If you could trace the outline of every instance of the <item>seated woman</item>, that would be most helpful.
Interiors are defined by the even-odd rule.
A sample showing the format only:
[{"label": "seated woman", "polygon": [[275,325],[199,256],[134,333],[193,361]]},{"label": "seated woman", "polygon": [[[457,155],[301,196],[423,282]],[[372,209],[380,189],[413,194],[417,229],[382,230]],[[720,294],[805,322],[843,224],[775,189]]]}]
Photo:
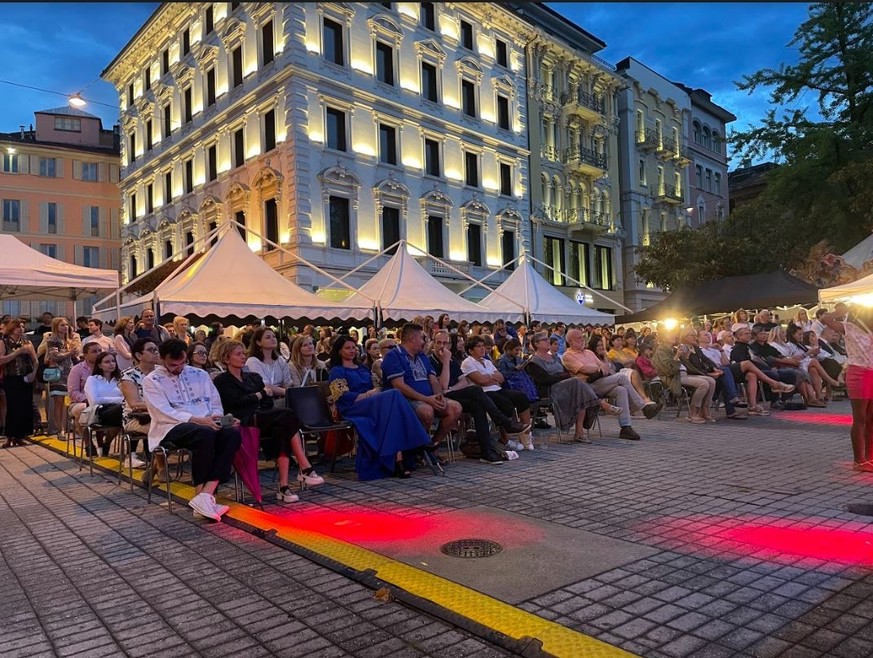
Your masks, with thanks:
[{"label": "seated woman", "polygon": [[803,340],[803,329],[792,323],[788,325],[785,335],[786,339],[785,344],[793,357],[800,359],[801,365],[809,374],[818,397],[819,401],[824,402],[824,392],[822,387],[826,384],[831,390],[842,387],[840,383],[827,372],[819,357],[822,349],[818,344],[817,339],[812,346],[805,346]]},{"label": "seated woman", "polygon": [[237,418],[242,426],[257,427],[262,434],[261,446],[268,461],[276,458],[279,480],[277,499],[281,502],[296,502],[298,497],[289,487],[290,454],[294,455],[300,469],[297,479],[302,489],[307,486],[318,486],[324,484],[324,479],[315,472],[307,457],[295,414],[289,409],[274,407],[273,398],[258,373],[242,371],[246,363],[245,347],[240,341],[230,340],[221,343],[218,356],[225,368],[224,372],[215,377],[214,383],[219,394],[224,411]]},{"label": "seated woman", "polygon": [[203,342],[193,341],[188,346],[187,351],[188,363],[192,366],[204,370],[208,370],[209,360],[209,352],[206,346]]},{"label": "seated woman", "polygon": [[297,387],[327,380],[328,371],[325,363],[315,357],[316,349],[312,338],[305,334],[300,334],[292,343],[290,360],[288,364],[292,387]]},{"label": "seated woman", "polygon": [[585,431],[593,426],[601,409],[617,414],[621,410],[605,400],[601,400],[589,384],[574,376],[564,368],[562,362],[549,351],[549,336],[544,332],[537,332],[530,340],[535,351],[528,361],[526,369],[536,385],[540,396],[550,398],[555,421],[562,431],[567,431],[575,424],[573,441],[586,442]]},{"label": "seated woman", "polygon": [[[122,409],[123,428],[125,432],[147,436],[150,428],[150,419],[147,405],[144,400],[142,383],[144,379],[155,367],[160,362],[158,347],[152,338],[138,338],[131,348],[133,367],[123,372],[119,386],[121,392],[124,398]],[[143,468],[147,467],[147,461],[140,460],[136,454],[139,438],[131,438],[129,464],[131,468]],[[147,453],[148,442],[144,441]]]},{"label": "seated woman", "polygon": [[[114,353],[102,352],[97,356],[92,373],[85,382],[84,393],[87,399],[88,407],[92,409],[100,405],[121,404],[124,399],[119,386],[121,378],[121,373],[118,367]],[[109,456],[109,452],[112,441],[121,429],[120,424],[118,429],[109,429],[103,432],[102,442],[98,436],[98,444],[101,449],[102,456]],[[87,414],[83,413],[79,418],[85,418]]]},{"label": "seated woman", "polygon": [[329,373],[331,396],[341,416],[355,425],[359,438],[359,443],[356,456],[356,471],[360,480],[374,480],[394,475],[408,479],[415,453],[431,445],[431,439],[424,430],[413,409],[399,390],[391,389],[381,392],[373,387],[370,370],[356,362],[357,346],[348,335],[338,335],[333,343],[330,360],[334,364]]},{"label": "seated woman", "polygon": [[504,341],[504,351],[495,362],[497,369],[504,378],[505,382],[504,386],[509,389],[519,391],[525,394],[532,403],[540,397],[533,381],[525,371],[528,360],[522,357],[522,347],[518,339],[511,338]]},{"label": "seated woman", "polygon": [[[471,336],[466,343],[466,349],[469,356],[461,363],[461,370],[468,380],[474,384],[481,386],[487,395],[492,400],[502,413],[511,418],[515,410],[518,414],[520,423],[526,426],[530,424],[530,403],[527,396],[523,393],[503,387],[505,380],[493,363],[486,358],[488,348],[485,339],[481,336]],[[532,439],[529,433],[520,435],[521,442],[526,450],[534,450]]]},{"label": "seated woman", "polygon": [[[840,380],[842,373],[842,365],[836,354],[828,349],[827,345],[820,341],[818,336],[815,331],[810,330],[803,332],[801,344],[809,350],[818,346],[819,350],[815,356],[829,376],[840,383],[841,388],[844,384]],[[828,386],[832,393],[834,387]]]},{"label": "seated woman", "polygon": [[769,330],[767,337],[767,344],[779,353],[779,366],[793,369],[798,375],[798,384],[797,389],[807,406],[823,408],[827,405],[821,398],[821,391],[822,381],[815,367],[810,368],[810,362],[814,359],[794,346],[788,344],[786,330],[778,325]]},{"label": "seated woman", "polygon": [[281,358],[278,349],[278,340],[274,331],[269,326],[261,326],[256,329],[248,349],[248,358],[245,364],[248,371],[260,375],[267,391],[273,399],[276,407],[285,407],[285,389],[292,385],[289,363]]},{"label": "seated woman", "polygon": [[694,387],[694,392],[689,402],[689,423],[702,424],[715,421],[711,414],[710,405],[715,389],[715,380],[711,377],[703,375],[691,375],[682,360],[687,360],[691,352],[690,347],[686,344],[679,345],[679,333],[675,329],[664,332],[660,339],[660,343],[653,355],[653,362],[666,388],[671,391],[678,401],[682,395],[682,386]]}]

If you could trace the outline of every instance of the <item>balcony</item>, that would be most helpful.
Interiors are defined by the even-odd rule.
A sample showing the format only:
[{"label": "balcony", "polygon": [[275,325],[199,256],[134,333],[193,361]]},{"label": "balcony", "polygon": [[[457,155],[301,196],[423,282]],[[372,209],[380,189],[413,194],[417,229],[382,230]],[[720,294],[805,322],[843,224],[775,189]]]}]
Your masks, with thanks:
[{"label": "balcony", "polygon": [[563,159],[565,168],[574,172],[594,177],[598,177],[607,171],[607,159],[606,154],[598,154],[593,150],[578,146],[573,146],[564,150]]},{"label": "balcony", "polygon": [[558,151],[556,147],[547,145],[543,145],[541,149],[541,159],[553,162],[559,161]]},{"label": "balcony", "polygon": [[584,91],[577,91],[579,92],[562,95],[562,105],[565,112],[574,113],[587,120],[598,120],[604,113],[605,105],[604,98]]},{"label": "balcony", "polygon": [[684,167],[691,163],[691,160],[687,153],[687,149],[677,144],[671,155],[673,160],[676,165],[680,167]]},{"label": "balcony", "polygon": [[646,128],[644,131],[636,130],[635,137],[638,148],[642,150],[653,150],[659,148],[660,144],[660,140],[657,131],[653,128]]},{"label": "balcony", "polygon": [[607,217],[604,213],[592,211],[586,208],[571,208],[563,210],[560,214],[563,223],[567,224],[568,228],[571,233],[581,232],[600,233],[606,232],[609,228],[609,222]]},{"label": "balcony", "polygon": [[662,184],[659,188],[656,198],[656,202],[678,205],[683,203],[683,196],[680,190],[671,185]]},{"label": "balcony", "polygon": [[[440,263],[426,256],[414,256],[415,260],[430,274],[435,276],[452,277],[461,278],[456,272]],[[453,262],[449,263],[458,270],[465,273],[469,273],[470,263],[466,262]]]},{"label": "balcony", "polygon": [[675,141],[670,137],[663,137],[660,142],[660,146],[657,151],[658,157],[664,160],[669,160],[674,156],[677,146]]}]

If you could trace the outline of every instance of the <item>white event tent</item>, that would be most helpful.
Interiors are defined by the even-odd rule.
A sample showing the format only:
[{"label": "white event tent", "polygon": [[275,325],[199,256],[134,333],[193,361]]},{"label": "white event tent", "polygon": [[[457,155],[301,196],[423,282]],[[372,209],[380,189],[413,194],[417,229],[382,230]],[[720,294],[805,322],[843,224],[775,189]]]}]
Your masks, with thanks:
[{"label": "white event tent", "polygon": [[382,321],[408,321],[419,315],[430,315],[435,318],[442,313],[448,313],[453,320],[492,321],[502,318],[508,321],[517,321],[521,319],[521,308],[516,308],[509,312],[491,310],[457,295],[430,275],[407,250],[405,241],[401,241],[395,254],[374,276],[342,303],[347,305],[360,306],[374,299],[381,314]]},{"label": "white event tent", "polygon": [[832,287],[819,290],[819,299],[820,303],[835,303],[840,301],[860,303],[866,305],[873,305],[873,273],[856,281]]},{"label": "white event tent", "polygon": [[857,270],[861,270],[867,262],[873,259],[873,234],[872,234],[853,247],[842,255],[843,261]]},{"label": "white event tent", "polygon": [[613,325],[615,319],[613,315],[592,309],[579,304],[562,293],[553,286],[537,272],[527,258],[521,258],[518,266],[505,281],[479,303],[483,306],[506,315],[513,306],[517,312],[520,308],[531,320],[599,325]]},{"label": "white event tent", "polygon": [[305,318],[311,320],[358,320],[372,317],[373,303],[367,299],[356,305],[345,300],[342,304],[324,299],[289,281],[253,252],[235,229],[223,226],[218,233],[217,241],[199,259],[185,267],[181,266],[150,293],[136,300],[126,302],[122,306],[137,312],[144,306],[156,303],[160,314],[184,315],[204,319],[213,317],[222,318]]},{"label": "white event tent", "polygon": [[99,291],[116,290],[119,285],[119,274],[114,270],[85,267],[60,261],[33,249],[12,235],[0,234],[0,299],[24,299],[38,301],[73,301],[93,295]]}]

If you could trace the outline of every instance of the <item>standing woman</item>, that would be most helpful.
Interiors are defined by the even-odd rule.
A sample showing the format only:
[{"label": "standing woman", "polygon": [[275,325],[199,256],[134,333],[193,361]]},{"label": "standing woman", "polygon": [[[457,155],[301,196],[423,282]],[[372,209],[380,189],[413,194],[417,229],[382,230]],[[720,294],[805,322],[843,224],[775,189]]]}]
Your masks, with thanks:
[{"label": "standing woman", "polygon": [[863,320],[859,317],[856,308],[853,321],[849,321],[846,305],[838,303],[836,311],[825,315],[820,319],[826,326],[843,335],[848,359],[848,367],[845,377],[846,386],[851,405],[853,418],[850,433],[854,458],[853,468],[857,471],[873,472],[873,412],[873,334],[869,331],[870,312],[866,312]]},{"label": "standing woman", "polygon": [[355,425],[359,438],[356,460],[356,471],[360,480],[372,480],[396,475],[401,478],[410,478],[409,467],[416,451],[429,445],[431,441],[409,403],[400,391],[394,388],[381,392],[373,387],[371,371],[366,366],[358,365],[356,343],[347,335],[339,335],[335,341],[332,349],[330,362],[334,364],[330,371],[331,395],[341,416]]},{"label": "standing woman", "polygon": [[451,319],[448,313],[443,313],[438,316],[437,322],[436,331],[444,330],[450,332]]},{"label": "standing woman", "polygon": [[232,340],[221,343],[218,355],[226,370],[213,380],[219,393],[224,411],[236,417],[243,426],[257,427],[264,436],[261,446],[268,460],[276,459],[279,482],[277,498],[280,502],[296,502],[298,497],[289,487],[290,454],[294,455],[300,469],[297,479],[301,486],[318,486],[324,484],[324,479],[316,473],[308,460],[300,434],[297,418],[291,409],[275,408],[272,396],[260,375],[252,371],[242,371],[247,364],[245,348],[241,342]]},{"label": "standing woman", "polygon": [[0,342],[0,366],[5,367],[3,380],[7,403],[7,409],[5,425],[7,440],[2,447],[7,448],[17,445],[23,445],[23,439],[33,434],[33,385],[37,361],[36,352],[31,342],[24,338],[25,320],[15,319],[6,323],[6,334]]},{"label": "standing woman", "polygon": [[132,367],[133,364],[131,352],[131,348],[137,337],[134,333],[135,326],[133,320],[130,316],[126,316],[119,319],[114,328],[114,343],[117,365],[122,372]]},{"label": "standing woman", "polygon": [[67,406],[64,399],[67,394],[67,380],[73,365],[79,361],[81,350],[81,339],[77,332],[71,331],[69,320],[60,316],[52,319],[52,330],[45,338],[46,350],[45,365],[59,368],[61,373],[59,381],[48,383],[49,395],[53,400],[52,412],[53,420],[51,424],[60,434],[66,426],[66,416]]},{"label": "standing woman", "polygon": [[260,326],[254,333],[248,351],[248,358],[245,365],[249,371],[260,375],[270,396],[276,401],[276,406],[285,407],[285,389],[292,386],[292,382],[288,362],[281,358],[278,349],[278,340],[273,330],[266,326]]},{"label": "standing woman", "polygon": [[315,344],[313,338],[306,334],[300,334],[294,341],[291,348],[291,358],[289,364],[289,369],[292,387],[298,387],[324,381],[327,377],[327,366],[324,362],[316,358]]}]

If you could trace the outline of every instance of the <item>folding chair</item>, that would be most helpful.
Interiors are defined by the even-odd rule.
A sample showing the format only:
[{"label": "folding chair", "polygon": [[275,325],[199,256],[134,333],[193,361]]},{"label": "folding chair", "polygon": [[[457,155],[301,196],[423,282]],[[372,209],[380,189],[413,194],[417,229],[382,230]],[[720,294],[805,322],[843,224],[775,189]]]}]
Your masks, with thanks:
[{"label": "folding chair", "polygon": [[192,455],[190,450],[177,447],[173,444],[168,442],[163,442],[152,451],[150,460],[149,469],[151,476],[148,481],[147,486],[147,502],[151,502],[152,489],[155,478],[158,455],[163,456],[166,491],[168,503],[168,511],[173,515],[172,504],[171,483],[169,457],[172,453],[179,456],[176,467],[176,477],[173,479],[180,480],[182,473],[184,464],[187,456],[187,462],[191,462]]},{"label": "folding chair", "polygon": [[[307,386],[305,387],[290,387],[286,389],[286,407],[294,411],[299,423],[301,433],[305,433],[322,436],[331,431],[352,431],[352,450],[357,445],[357,434],[353,423],[346,421],[335,421],[332,417],[326,395],[321,386]],[[337,455],[337,450],[334,450],[331,461],[330,473],[334,472]]]},{"label": "folding chair", "polygon": [[130,483],[130,489],[133,493],[133,470],[129,459],[132,454],[131,446],[133,441],[142,439],[147,442],[147,434],[136,432],[131,432],[123,430],[120,436],[119,458],[118,483],[120,485],[124,468],[125,458],[127,458],[128,468],[128,472]]}]

